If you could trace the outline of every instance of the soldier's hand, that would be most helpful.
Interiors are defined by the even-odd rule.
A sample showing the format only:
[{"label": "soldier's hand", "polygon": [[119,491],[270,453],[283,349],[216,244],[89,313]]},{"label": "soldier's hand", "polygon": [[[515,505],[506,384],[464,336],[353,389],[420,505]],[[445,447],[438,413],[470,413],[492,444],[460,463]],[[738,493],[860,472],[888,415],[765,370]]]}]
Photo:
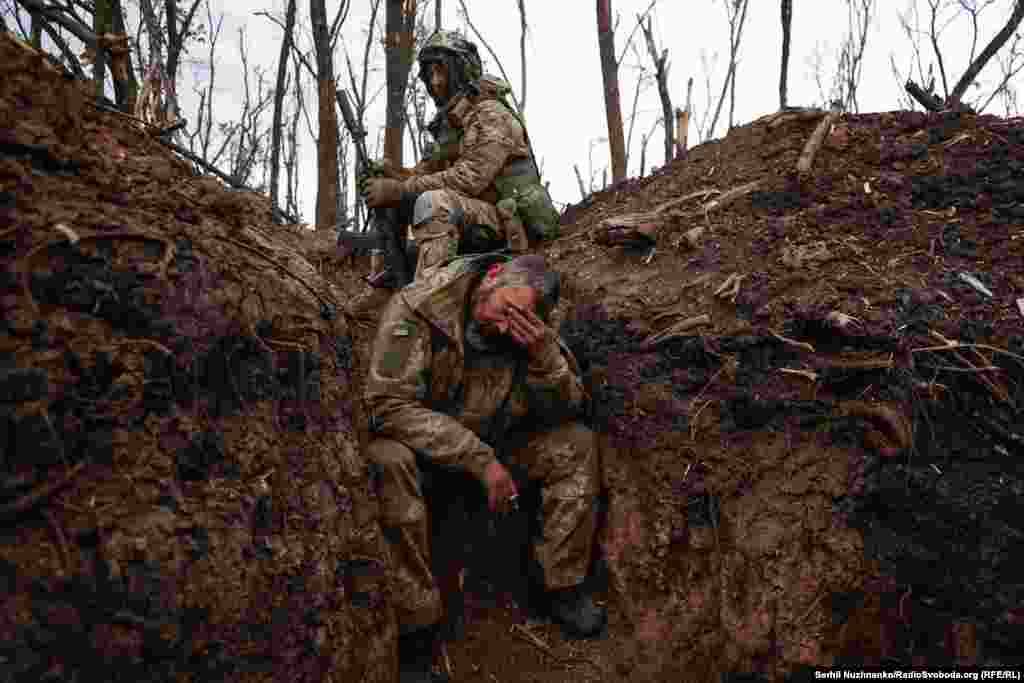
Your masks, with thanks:
[{"label": "soldier's hand", "polygon": [[516,486],[507,469],[499,461],[494,461],[485,468],[484,475],[484,483],[487,493],[489,510],[495,511],[500,507],[507,509],[511,506],[513,497],[518,495]]},{"label": "soldier's hand", "polygon": [[547,329],[545,324],[533,311],[522,308],[509,302],[509,311],[508,316],[509,324],[508,333],[517,343],[526,348],[530,356],[539,356],[547,343]]},{"label": "soldier's hand", "polygon": [[402,194],[402,183],[396,180],[382,177],[370,177],[365,180],[363,193],[367,206],[372,208],[393,206],[401,200]]}]

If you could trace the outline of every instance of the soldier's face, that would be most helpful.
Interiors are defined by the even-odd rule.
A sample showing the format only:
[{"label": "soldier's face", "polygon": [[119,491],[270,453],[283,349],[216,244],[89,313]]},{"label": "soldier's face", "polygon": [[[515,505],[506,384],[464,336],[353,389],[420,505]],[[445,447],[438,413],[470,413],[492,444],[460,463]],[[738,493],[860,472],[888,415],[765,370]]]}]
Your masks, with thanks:
[{"label": "soldier's face", "polygon": [[485,293],[474,307],[473,316],[485,336],[494,337],[506,335],[509,329],[510,304],[514,304],[524,310],[533,311],[535,303],[536,294],[532,288],[523,286],[504,286],[493,288]]},{"label": "soldier's face", "polygon": [[435,62],[430,65],[430,91],[435,100],[446,101],[448,97],[449,80],[448,75],[447,66],[441,63]]}]

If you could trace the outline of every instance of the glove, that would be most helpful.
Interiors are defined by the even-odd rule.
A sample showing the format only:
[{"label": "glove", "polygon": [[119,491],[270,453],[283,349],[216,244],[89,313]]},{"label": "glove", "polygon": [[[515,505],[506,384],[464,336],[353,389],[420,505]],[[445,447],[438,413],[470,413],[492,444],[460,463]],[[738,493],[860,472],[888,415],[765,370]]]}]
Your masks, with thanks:
[{"label": "glove", "polygon": [[363,193],[367,206],[371,208],[382,207],[388,207],[396,205],[400,202],[403,192],[401,182],[390,178],[378,177],[370,177],[365,180]]},{"label": "glove", "polygon": [[366,182],[369,178],[385,176],[385,162],[381,161],[370,161],[366,167],[359,170],[356,176],[356,185],[357,189],[361,195],[366,195]]}]

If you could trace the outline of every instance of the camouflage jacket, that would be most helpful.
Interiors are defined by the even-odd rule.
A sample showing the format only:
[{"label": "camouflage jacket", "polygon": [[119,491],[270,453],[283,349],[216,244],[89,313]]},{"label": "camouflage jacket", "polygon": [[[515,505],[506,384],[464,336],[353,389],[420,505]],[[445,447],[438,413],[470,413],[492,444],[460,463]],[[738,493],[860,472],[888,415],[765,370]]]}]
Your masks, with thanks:
[{"label": "camouflage jacket", "polygon": [[[508,426],[546,426],[579,416],[588,401],[576,360],[554,331],[548,328],[548,344],[538,357],[528,358],[526,354],[484,354],[486,363],[468,363],[463,333],[471,295],[487,266],[504,257],[494,254],[454,259],[394,295],[382,315],[365,384],[365,397],[371,417],[371,428],[377,435],[401,441],[436,464],[468,472],[482,481],[483,471],[496,457],[492,446],[481,437],[491,436],[491,442],[500,442],[502,435],[489,433],[492,421],[504,403]],[[523,379],[517,387],[512,386],[516,374]],[[516,372],[517,362],[524,369]]]},{"label": "camouflage jacket", "polygon": [[426,191],[443,189],[454,190],[466,196],[496,203],[498,197],[493,183],[500,175],[508,162],[531,157],[524,126],[503,102],[487,93],[476,97],[461,97],[452,107],[448,114],[448,121],[462,136],[452,145],[453,149],[442,150],[442,160],[422,163],[413,170],[416,175],[403,181],[403,191],[418,194]]}]

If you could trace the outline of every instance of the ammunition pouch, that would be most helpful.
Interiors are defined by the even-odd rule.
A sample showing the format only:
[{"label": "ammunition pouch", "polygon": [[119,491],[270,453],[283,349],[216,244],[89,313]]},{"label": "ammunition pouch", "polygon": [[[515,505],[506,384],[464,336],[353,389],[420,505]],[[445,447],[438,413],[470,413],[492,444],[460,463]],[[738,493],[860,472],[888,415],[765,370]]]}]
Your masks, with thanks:
[{"label": "ammunition pouch", "polygon": [[494,182],[499,202],[509,199],[515,200],[516,211],[525,228],[528,237],[531,243],[553,239],[560,233],[559,216],[547,191],[541,183],[531,159],[520,159],[508,163],[501,174]]}]

